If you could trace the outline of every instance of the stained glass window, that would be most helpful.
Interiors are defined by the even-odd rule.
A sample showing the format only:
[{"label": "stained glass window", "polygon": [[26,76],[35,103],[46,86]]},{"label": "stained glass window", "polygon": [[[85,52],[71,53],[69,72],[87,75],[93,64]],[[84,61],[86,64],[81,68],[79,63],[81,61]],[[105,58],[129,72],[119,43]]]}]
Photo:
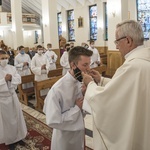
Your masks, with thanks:
[{"label": "stained glass window", "polygon": [[97,38],[97,6],[95,5],[91,5],[93,6],[89,6],[89,13],[90,27],[90,40],[96,40]]},{"label": "stained glass window", "polygon": [[105,16],[105,20],[104,24],[105,30],[105,35],[104,40],[107,41],[108,39],[108,22],[107,9],[107,4],[108,3],[104,2],[104,6]]},{"label": "stained glass window", "polygon": [[59,36],[62,35],[62,19],[61,12],[57,14],[58,26],[58,34]]},{"label": "stained glass window", "polygon": [[74,31],[75,33],[74,26],[74,10],[69,10],[67,11],[68,23],[68,40],[71,41],[75,41],[75,35]]},{"label": "stained glass window", "polygon": [[137,0],[137,19],[140,23],[142,27],[144,33],[144,37],[145,39],[149,39],[150,35],[150,0]]}]

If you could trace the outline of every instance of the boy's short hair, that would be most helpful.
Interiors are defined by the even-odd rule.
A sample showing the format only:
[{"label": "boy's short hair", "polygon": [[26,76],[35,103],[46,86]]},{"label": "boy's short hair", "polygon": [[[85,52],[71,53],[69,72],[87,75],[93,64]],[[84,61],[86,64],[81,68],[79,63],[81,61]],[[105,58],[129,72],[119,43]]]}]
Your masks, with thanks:
[{"label": "boy's short hair", "polygon": [[80,56],[86,56],[91,57],[93,53],[90,49],[89,51],[88,49],[81,46],[77,46],[73,48],[69,51],[69,63],[73,62],[78,63],[78,61],[80,58]]},{"label": "boy's short hair", "polygon": [[18,50],[20,50],[25,47],[21,45],[21,46],[18,47]]},{"label": "boy's short hair", "polygon": [[65,48],[71,45],[68,43],[66,43],[65,46]]},{"label": "boy's short hair", "polygon": [[52,47],[52,44],[50,43],[48,43],[47,46]]},{"label": "boy's short hair", "polygon": [[95,41],[94,40],[90,40],[89,43],[90,44],[95,43]]},{"label": "boy's short hair", "polygon": [[43,48],[40,44],[39,46],[38,44],[37,49],[42,48]]}]

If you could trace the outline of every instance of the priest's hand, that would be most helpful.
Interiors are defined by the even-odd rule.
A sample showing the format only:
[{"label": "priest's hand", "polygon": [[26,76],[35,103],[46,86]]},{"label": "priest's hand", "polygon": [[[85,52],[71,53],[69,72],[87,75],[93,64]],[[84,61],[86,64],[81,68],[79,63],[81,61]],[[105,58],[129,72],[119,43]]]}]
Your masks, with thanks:
[{"label": "priest's hand", "polygon": [[93,81],[93,80],[92,76],[83,72],[82,71],[83,80],[82,81],[86,87],[91,81]]},{"label": "priest's hand", "polygon": [[93,69],[91,69],[89,73],[97,84],[100,83],[101,79],[101,76],[99,72]]},{"label": "priest's hand", "polygon": [[83,98],[80,98],[76,100],[75,104],[82,110],[83,100]]},{"label": "priest's hand", "polygon": [[12,75],[10,74],[6,74],[5,79],[6,83],[7,81],[11,81],[12,79]]}]

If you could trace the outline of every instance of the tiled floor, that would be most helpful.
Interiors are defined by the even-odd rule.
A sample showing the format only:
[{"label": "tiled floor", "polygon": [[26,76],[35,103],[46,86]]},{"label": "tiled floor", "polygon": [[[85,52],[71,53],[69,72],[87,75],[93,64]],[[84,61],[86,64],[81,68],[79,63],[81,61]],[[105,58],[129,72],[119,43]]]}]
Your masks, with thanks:
[{"label": "tiled floor", "polygon": [[[86,141],[86,145],[91,148],[93,149],[93,145],[92,134],[92,119],[91,115],[86,115],[85,119],[84,117],[86,131],[85,131],[86,133],[86,137],[85,135]],[[27,112],[28,113],[37,119],[44,123],[46,123],[45,119],[45,115],[41,113],[30,107],[23,104],[21,104],[22,106],[23,111]],[[29,101],[33,104],[34,104],[35,100],[33,100]]]}]

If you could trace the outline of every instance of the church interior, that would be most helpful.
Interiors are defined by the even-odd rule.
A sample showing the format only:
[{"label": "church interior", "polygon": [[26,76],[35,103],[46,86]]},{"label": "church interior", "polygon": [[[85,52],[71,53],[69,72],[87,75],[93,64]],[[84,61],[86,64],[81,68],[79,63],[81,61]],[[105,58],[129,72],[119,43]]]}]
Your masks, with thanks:
[{"label": "church interior", "polygon": [[[62,70],[62,66],[60,65],[61,53],[61,49],[65,49],[65,44],[69,43],[74,43],[74,46],[80,46],[84,43],[90,46],[89,41],[95,41],[95,47],[98,51],[101,61],[100,65],[96,68],[103,76],[111,78],[119,67],[123,64],[124,60],[119,51],[114,43],[115,39],[115,28],[118,23],[124,20],[135,20],[140,22],[144,33],[144,44],[146,47],[150,46],[149,38],[150,36],[150,21],[149,19],[150,11],[146,9],[150,7],[150,2],[146,0],[0,0],[0,49],[8,51],[10,48],[14,53],[14,59],[19,52],[18,47],[22,45],[26,54],[31,49],[36,52],[36,46],[41,45],[46,51],[48,42],[52,44],[51,49],[55,52],[58,57],[56,63],[56,70],[50,70],[48,75],[49,79],[45,81],[34,81],[34,73],[22,77],[21,75],[22,83],[18,85],[18,89],[16,91],[22,107],[22,110],[46,125],[45,116],[42,111],[45,97],[40,95],[40,91],[47,88],[51,88],[55,82],[61,78]],[[92,116],[89,114],[84,117],[85,127],[85,143],[87,147],[87,150],[93,150],[93,141],[92,137],[93,135]],[[35,85],[34,86],[26,89],[23,88],[23,84],[31,82]]]}]

